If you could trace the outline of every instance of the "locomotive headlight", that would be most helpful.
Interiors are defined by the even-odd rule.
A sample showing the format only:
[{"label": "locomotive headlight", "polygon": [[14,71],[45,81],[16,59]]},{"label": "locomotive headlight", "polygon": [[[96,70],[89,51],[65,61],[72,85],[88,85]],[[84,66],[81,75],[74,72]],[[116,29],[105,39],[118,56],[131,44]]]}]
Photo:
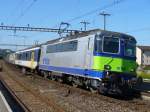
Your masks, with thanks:
[{"label": "locomotive headlight", "polygon": [[136,84],[137,82],[137,78],[132,78],[131,81],[132,79],[132,84]]},{"label": "locomotive headlight", "polygon": [[107,70],[111,70],[111,66],[109,65],[104,65],[104,69]]},{"label": "locomotive headlight", "polygon": [[136,70],[132,68],[130,71],[131,72],[135,72]]}]

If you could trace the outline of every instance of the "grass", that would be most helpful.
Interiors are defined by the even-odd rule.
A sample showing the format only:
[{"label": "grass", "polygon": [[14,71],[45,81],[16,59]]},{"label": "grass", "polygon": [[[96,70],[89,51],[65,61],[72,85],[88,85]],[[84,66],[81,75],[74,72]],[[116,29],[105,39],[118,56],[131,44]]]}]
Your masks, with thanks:
[{"label": "grass", "polygon": [[142,77],[144,79],[150,79],[150,74],[143,72],[138,72],[137,75],[138,73],[138,77]]}]

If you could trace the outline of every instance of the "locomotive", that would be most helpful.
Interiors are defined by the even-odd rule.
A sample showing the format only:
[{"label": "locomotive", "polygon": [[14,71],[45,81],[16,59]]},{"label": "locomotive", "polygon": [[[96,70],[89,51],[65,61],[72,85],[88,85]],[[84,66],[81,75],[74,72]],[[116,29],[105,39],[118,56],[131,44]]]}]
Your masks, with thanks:
[{"label": "locomotive", "polygon": [[110,93],[116,93],[123,94],[125,91],[133,89],[136,82],[136,42],[135,38],[129,35],[121,33],[109,31],[100,30],[98,29],[87,31],[86,32],[78,33],[61,38],[55,39],[47,42],[37,47],[31,48],[24,50],[17,51],[15,54],[15,64],[23,68],[24,73],[27,69],[36,71],[41,74],[54,80],[70,82],[75,87],[79,86],[83,86],[90,89],[93,92],[98,91],[103,94]]}]

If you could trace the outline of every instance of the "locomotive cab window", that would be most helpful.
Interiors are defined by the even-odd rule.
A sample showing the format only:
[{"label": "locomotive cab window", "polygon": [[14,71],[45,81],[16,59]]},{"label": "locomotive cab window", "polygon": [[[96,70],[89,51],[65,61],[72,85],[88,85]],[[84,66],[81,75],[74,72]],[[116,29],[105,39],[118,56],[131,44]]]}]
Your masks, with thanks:
[{"label": "locomotive cab window", "polygon": [[125,43],[125,54],[126,56],[135,57],[136,53],[136,42],[133,40],[126,40]]},{"label": "locomotive cab window", "polygon": [[95,38],[94,46],[95,52],[102,52],[102,37],[101,37],[98,35],[96,35]]},{"label": "locomotive cab window", "polygon": [[119,51],[119,38],[117,37],[104,37],[103,40],[103,52],[110,53],[118,53]]}]

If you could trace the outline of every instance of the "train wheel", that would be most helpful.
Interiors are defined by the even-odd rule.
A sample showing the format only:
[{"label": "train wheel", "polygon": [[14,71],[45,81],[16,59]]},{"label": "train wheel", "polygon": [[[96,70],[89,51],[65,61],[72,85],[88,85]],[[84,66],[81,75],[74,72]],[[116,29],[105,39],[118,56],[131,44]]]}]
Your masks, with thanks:
[{"label": "train wheel", "polygon": [[143,82],[143,78],[142,77],[138,77],[137,81],[137,85],[140,86],[141,86]]},{"label": "train wheel", "polygon": [[26,75],[27,73],[26,68],[23,67],[22,70],[22,74]]},{"label": "train wheel", "polygon": [[42,76],[46,79],[48,77],[48,73],[46,72],[45,71],[43,75],[45,76]]},{"label": "train wheel", "polygon": [[58,82],[62,83],[63,81],[64,80],[60,77],[58,77],[57,81],[58,79]]},{"label": "train wheel", "polygon": [[107,95],[109,90],[108,88],[103,85],[100,85],[98,89],[98,92],[103,95]]},{"label": "train wheel", "polygon": [[75,89],[76,88],[78,87],[78,83],[77,85],[73,80],[72,85]]},{"label": "train wheel", "polygon": [[92,94],[93,92],[94,94],[99,92],[98,91],[98,90],[91,87],[89,87],[89,88]]},{"label": "train wheel", "polygon": [[55,81],[56,79],[56,77],[52,75],[51,78],[51,80]]}]

